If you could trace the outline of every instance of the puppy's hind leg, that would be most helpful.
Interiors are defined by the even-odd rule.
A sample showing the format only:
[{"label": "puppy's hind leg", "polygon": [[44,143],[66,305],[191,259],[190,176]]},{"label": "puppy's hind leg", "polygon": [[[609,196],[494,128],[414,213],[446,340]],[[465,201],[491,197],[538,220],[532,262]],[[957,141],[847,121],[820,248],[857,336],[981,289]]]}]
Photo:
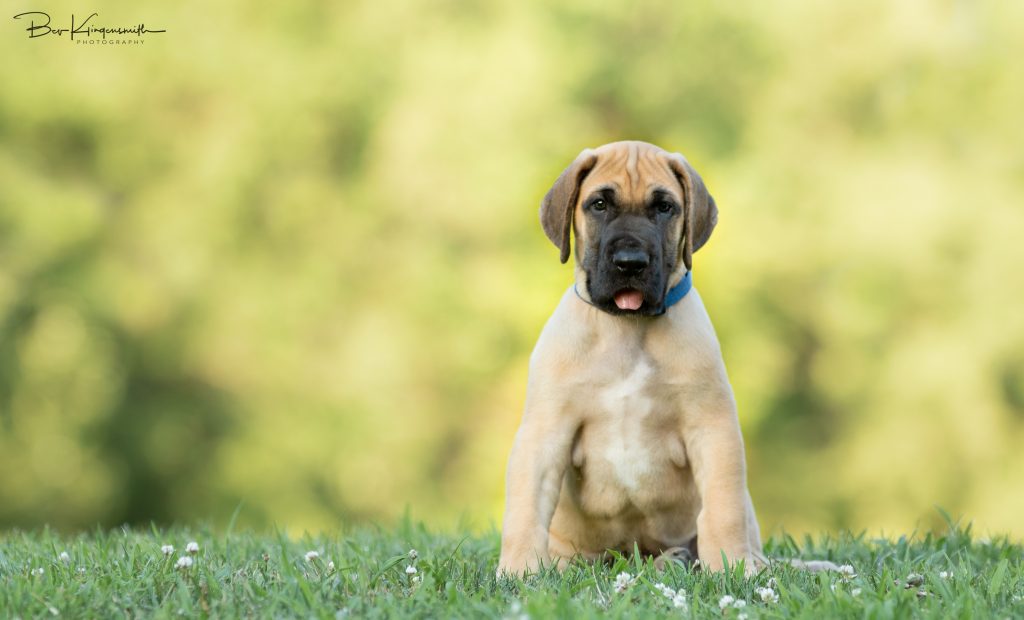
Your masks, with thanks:
[{"label": "puppy's hind leg", "polygon": [[767,564],[775,562],[788,564],[796,568],[813,572],[831,571],[836,572],[845,572],[841,567],[831,561],[817,560],[785,559],[769,558],[763,554],[758,525],[751,497],[748,490],[747,499],[747,510],[749,524],[748,529],[748,535],[750,539],[750,545],[754,552],[755,556],[760,563]]},{"label": "puppy's hind leg", "polygon": [[804,560],[792,558],[788,559],[772,559],[773,562],[785,563],[797,568],[811,572],[823,572],[828,571],[844,573],[846,572],[838,565],[830,561],[820,560]]}]

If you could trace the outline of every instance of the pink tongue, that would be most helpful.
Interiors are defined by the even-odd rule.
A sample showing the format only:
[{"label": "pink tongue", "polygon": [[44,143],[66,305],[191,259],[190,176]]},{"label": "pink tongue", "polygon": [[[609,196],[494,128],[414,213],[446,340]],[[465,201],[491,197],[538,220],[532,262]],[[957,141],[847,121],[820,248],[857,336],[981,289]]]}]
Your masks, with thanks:
[{"label": "pink tongue", "polygon": [[643,294],[639,291],[631,289],[626,289],[615,294],[614,299],[617,307],[622,310],[635,310],[639,309],[643,302]]}]

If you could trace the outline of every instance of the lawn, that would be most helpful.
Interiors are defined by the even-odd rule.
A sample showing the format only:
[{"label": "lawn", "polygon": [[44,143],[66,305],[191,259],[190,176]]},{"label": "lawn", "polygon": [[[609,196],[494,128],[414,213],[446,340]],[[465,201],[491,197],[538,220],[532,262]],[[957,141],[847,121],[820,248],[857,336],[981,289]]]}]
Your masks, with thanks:
[{"label": "lawn", "polygon": [[1024,569],[1021,546],[1008,541],[973,539],[969,529],[951,528],[947,534],[881,539],[850,535],[798,542],[789,537],[775,538],[766,545],[771,556],[827,559],[850,566],[844,573],[811,574],[778,564],[748,579],[738,570],[713,575],[678,565],[661,572],[639,557],[615,557],[603,566],[574,565],[563,573],[545,572],[522,581],[494,578],[499,542],[497,533],[479,536],[437,533],[407,522],[392,529],[361,528],[329,535],[293,537],[284,533],[216,532],[206,528],[128,529],[67,536],[48,531],[0,533],[0,613],[1,617],[244,616],[281,617],[480,617],[507,618],[676,616],[725,618],[840,617],[872,618],[933,617],[1024,617]]}]

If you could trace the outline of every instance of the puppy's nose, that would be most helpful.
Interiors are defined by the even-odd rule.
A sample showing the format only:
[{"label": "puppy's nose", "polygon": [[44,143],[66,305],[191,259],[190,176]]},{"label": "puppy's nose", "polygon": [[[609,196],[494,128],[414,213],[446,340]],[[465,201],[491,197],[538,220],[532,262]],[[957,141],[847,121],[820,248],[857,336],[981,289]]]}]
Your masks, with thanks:
[{"label": "puppy's nose", "polygon": [[613,255],[612,260],[613,264],[622,272],[628,274],[639,274],[648,267],[650,260],[648,254],[642,250],[631,248],[618,249]]}]

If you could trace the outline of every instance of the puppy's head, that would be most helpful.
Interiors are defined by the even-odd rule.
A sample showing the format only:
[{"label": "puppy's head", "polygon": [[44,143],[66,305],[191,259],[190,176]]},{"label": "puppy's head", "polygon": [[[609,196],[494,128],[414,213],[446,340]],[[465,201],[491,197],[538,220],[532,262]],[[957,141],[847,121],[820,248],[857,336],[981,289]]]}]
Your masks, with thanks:
[{"label": "puppy's head", "polygon": [[574,233],[577,268],[584,272],[587,292],[594,306],[613,314],[657,315],[662,312],[669,282],[674,281],[692,267],[692,256],[708,239],[717,221],[717,208],[699,176],[681,155],[667,152],[647,142],[615,142],[595,149],[585,149],[558,178],[541,203],[540,217],[545,233],[560,250],[563,264],[570,255],[570,232]]}]

